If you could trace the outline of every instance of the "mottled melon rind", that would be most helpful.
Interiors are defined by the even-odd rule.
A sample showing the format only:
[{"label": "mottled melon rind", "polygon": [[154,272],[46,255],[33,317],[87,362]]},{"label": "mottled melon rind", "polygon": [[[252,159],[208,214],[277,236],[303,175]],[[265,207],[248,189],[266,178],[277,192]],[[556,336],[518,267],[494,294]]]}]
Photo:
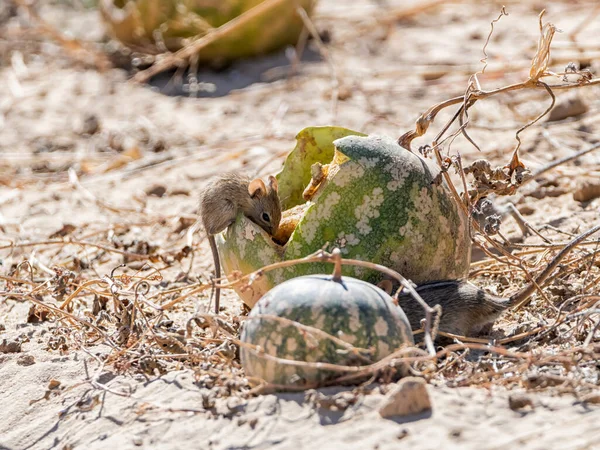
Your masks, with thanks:
[{"label": "mottled melon rind", "polygon": [[[277,261],[301,258],[324,247],[327,251],[339,247],[343,256],[384,265],[397,271],[417,284],[442,279],[461,279],[467,277],[470,261],[470,240],[466,219],[444,186],[434,181],[439,170],[430,162],[402,148],[391,138],[374,136],[363,137],[350,135],[332,142],[336,151],[348,157],[322,187],[307,209],[285,247],[279,247],[261,230],[242,215],[217,242],[226,275],[236,269],[246,274]],[[328,273],[332,265],[324,263],[298,264],[268,272],[249,290],[236,289],[237,293],[248,306],[252,307],[267,290],[288,279],[313,273]],[[299,167],[310,167],[309,161],[318,160],[327,164],[324,155],[333,158],[333,152],[320,150],[313,144],[296,147],[303,153],[318,152],[318,156],[302,155],[304,163],[287,164],[279,175],[281,198],[290,199],[292,189],[299,196],[306,185],[298,179],[308,176]],[[358,267],[343,266],[343,274],[377,284],[382,278],[381,273]],[[300,140],[322,144],[327,142],[326,135],[336,134],[322,129],[307,129],[299,133]],[[321,138],[311,140],[309,133],[317,133]]]},{"label": "mottled melon rind", "polygon": [[[404,313],[384,291],[370,284],[350,277],[343,277],[342,282],[333,281],[330,275],[309,275],[287,281],[270,290],[253,308],[243,326],[240,339],[246,343],[260,346],[266,354],[283,359],[310,362],[321,362],[351,366],[359,366],[368,364],[332,340],[301,331],[294,325],[258,316],[271,315],[292,320],[324,331],[356,347],[370,351],[365,354],[372,362],[378,361],[405,346],[410,346],[414,343],[409,323]],[[273,384],[293,386],[309,386],[320,385],[345,374],[341,372],[289,365],[265,358],[242,346],[240,350],[240,357],[247,376],[261,379]]]}]

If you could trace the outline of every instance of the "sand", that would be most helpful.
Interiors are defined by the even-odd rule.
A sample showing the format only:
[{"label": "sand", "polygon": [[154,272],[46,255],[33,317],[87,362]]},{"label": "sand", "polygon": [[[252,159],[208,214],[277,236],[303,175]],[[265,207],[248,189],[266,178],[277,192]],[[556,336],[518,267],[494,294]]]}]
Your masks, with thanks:
[{"label": "sand", "polygon": [[[79,448],[96,449],[120,448],[211,449],[391,449],[399,447],[421,449],[500,449],[504,448],[541,449],[598,449],[600,409],[592,405],[586,405],[569,396],[559,397],[499,389],[453,388],[428,386],[433,408],[430,412],[405,417],[381,418],[377,410],[384,398],[377,388],[365,395],[352,393],[351,388],[330,388],[320,391],[330,396],[345,392],[355,403],[341,411],[323,408],[305,399],[305,393],[280,393],[245,399],[238,397],[217,400],[211,408],[205,408],[209,391],[198,387],[190,370],[173,371],[159,377],[131,376],[119,375],[109,368],[99,369],[97,362],[83,351],[63,356],[50,353],[38,341],[43,333],[38,327],[26,327],[22,331],[31,337],[20,354],[2,355],[0,401],[1,445],[9,449]],[[532,405],[516,411],[509,407],[509,396],[532,401]],[[35,364],[22,366],[23,355],[33,356]],[[61,383],[53,390],[47,389],[52,379]]]}]

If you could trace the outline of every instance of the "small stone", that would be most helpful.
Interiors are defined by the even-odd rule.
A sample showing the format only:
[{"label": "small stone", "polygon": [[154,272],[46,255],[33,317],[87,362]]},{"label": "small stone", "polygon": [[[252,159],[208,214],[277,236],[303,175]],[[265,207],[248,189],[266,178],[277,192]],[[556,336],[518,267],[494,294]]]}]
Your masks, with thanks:
[{"label": "small stone", "polygon": [[595,199],[600,197],[600,183],[590,180],[586,180],[581,182],[573,193],[573,200],[580,202],[587,202]]},{"label": "small stone", "polygon": [[462,430],[457,428],[450,430],[449,434],[451,437],[456,439],[460,438],[462,434]]},{"label": "small stone", "polygon": [[599,394],[591,393],[593,394],[588,394],[588,395],[581,398],[581,401],[584,403],[596,404],[600,404],[600,394]]},{"label": "small stone", "polygon": [[401,440],[405,438],[409,435],[409,430],[405,428],[403,429],[402,429],[397,433],[396,438],[397,440]]},{"label": "small stone", "polygon": [[393,388],[388,392],[379,409],[379,414],[385,418],[396,416],[403,416],[421,413],[432,408],[425,381],[421,378],[415,377],[405,377]]},{"label": "small stone", "polygon": [[150,147],[152,152],[157,153],[161,152],[165,150],[166,150],[167,146],[164,140],[160,138],[157,139],[151,142]]},{"label": "small stone", "polygon": [[521,411],[527,409],[533,409],[534,407],[533,401],[528,396],[522,395],[511,395],[508,400],[509,406],[511,410],[516,411]]},{"label": "small stone", "polygon": [[31,355],[23,354],[25,355],[20,355],[17,359],[17,364],[21,366],[29,366],[35,364],[35,360],[33,356]]},{"label": "small stone", "polygon": [[61,229],[57,230],[48,237],[51,239],[57,238],[64,237],[70,234],[78,228],[74,225],[70,224],[64,224]]},{"label": "small stone", "polygon": [[589,107],[579,94],[574,93],[558,100],[549,115],[547,121],[559,121],[571,117],[575,117],[586,113],[589,109]]},{"label": "small stone", "polygon": [[522,215],[526,216],[534,214],[536,211],[536,210],[533,206],[529,205],[521,205],[518,209],[518,210]]},{"label": "small stone", "polygon": [[146,195],[151,196],[159,197],[160,198],[164,196],[167,190],[165,186],[159,185],[154,185],[145,191]]},{"label": "small stone", "polygon": [[1,343],[0,344],[0,353],[16,353],[21,352],[21,342],[16,340],[14,341],[8,341],[7,339],[3,339]]},{"label": "small stone", "polygon": [[[174,228],[174,233],[179,233],[185,230],[186,230],[195,223],[195,219],[191,218],[181,217],[180,216],[176,223],[175,230]],[[170,194],[173,195],[173,193]]]},{"label": "small stone", "polygon": [[99,119],[95,114],[91,113],[84,116],[82,123],[81,130],[82,134],[92,135],[96,133],[100,130],[100,123]]},{"label": "small stone", "polygon": [[43,308],[35,304],[30,306],[27,318],[27,323],[40,323],[48,320],[49,310]]}]

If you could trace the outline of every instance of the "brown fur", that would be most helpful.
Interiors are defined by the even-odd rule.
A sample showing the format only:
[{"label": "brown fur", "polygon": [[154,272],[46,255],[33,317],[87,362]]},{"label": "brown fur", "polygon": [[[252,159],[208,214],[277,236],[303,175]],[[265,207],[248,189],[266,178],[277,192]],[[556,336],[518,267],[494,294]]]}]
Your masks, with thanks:
[{"label": "brown fur", "polygon": [[[505,298],[492,295],[466,281],[449,280],[424,284],[417,287],[417,292],[429,306],[441,305],[442,313],[439,327],[440,331],[465,336],[478,331],[487,324],[493,323],[502,312],[509,308],[515,307],[523,303],[535,290],[537,286],[541,286],[550,279],[553,272],[563,258],[567,255],[580,243],[588,237],[600,230],[599,224],[574,238],[552,259],[544,270],[536,277],[535,282],[531,282],[509,298]],[[407,292],[399,296],[399,304],[406,314],[413,330],[421,328],[420,322],[424,315],[423,309]]]},{"label": "brown fur", "polygon": [[[466,336],[479,330],[486,325],[495,321],[502,312],[509,307],[509,299],[507,299],[490,294],[468,282],[462,281],[449,280],[424,284],[416,288],[417,292],[429,306],[441,305],[442,309],[439,327],[440,331]],[[413,330],[421,328],[420,320],[424,318],[423,308],[407,293],[399,296],[399,304],[406,314]]]},{"label": "brown fur", "polygon": [[[204,189],[200,199],[200,213],[204,227],[208,235],[215,266],[215,274],[216,278],[221,278],[220,263],[214,235],[221,232],[234,222],[240,211],[252,221],[266,231],[269,235],[273,235],[277,230],[281,219],[281,208],[278,193],[277,181],[274,177],[270,176],[266,185],[262,180],[258,179],[252,181],[247,177],[233,173],[227,173],[222,175]],[[215,294],[215,310],[218,315],[220,299],[220,289],[217,287]]]}]

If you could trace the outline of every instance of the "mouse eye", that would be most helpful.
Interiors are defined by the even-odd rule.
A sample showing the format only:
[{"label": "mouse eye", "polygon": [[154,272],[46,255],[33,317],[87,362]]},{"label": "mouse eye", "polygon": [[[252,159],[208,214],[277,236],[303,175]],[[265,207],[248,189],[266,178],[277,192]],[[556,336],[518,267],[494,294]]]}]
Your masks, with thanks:
[{"label": "mouse eye", "polygon": [[269,214],[265,212],[265,213],[262,214],[262,217],[263,221],[267,222],[268,223],[270,222],[270,218]]}]

